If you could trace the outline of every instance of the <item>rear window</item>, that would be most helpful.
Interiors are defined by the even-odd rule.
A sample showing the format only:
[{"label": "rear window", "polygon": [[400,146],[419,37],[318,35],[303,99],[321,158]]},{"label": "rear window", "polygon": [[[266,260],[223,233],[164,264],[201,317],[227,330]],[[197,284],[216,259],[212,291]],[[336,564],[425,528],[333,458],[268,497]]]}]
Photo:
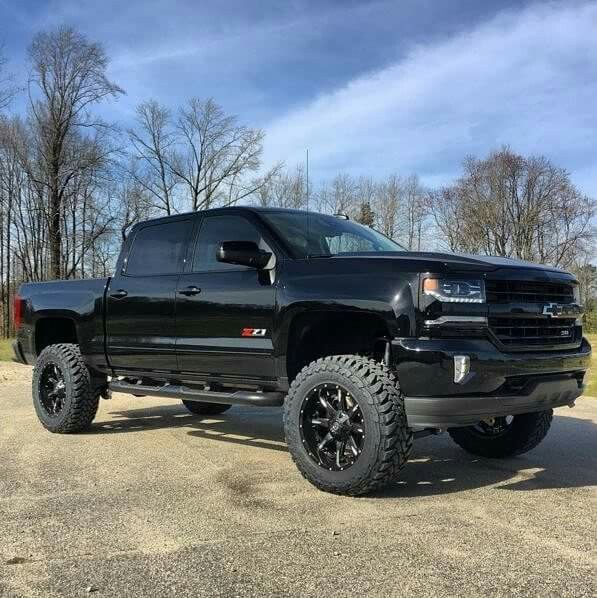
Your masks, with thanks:
[{"label": "rear window", "polygon": [[126,274],[132,276],[141,276],[163,274],[174,274],[182,272],[184,255],[192,227],[192,220],[182,220],[147,226],[140,230],[135,237],[126,263]]}]

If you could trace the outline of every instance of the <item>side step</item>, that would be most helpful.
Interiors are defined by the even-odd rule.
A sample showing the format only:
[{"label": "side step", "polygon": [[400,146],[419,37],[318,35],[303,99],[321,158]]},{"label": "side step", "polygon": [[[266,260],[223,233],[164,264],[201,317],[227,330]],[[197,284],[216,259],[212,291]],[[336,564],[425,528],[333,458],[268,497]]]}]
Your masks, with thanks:
[{"label": "side step", "polygon": [[111,392],[139,395],[146,395],[194,401],[233,405],[274,406],[282,406],[284,399],[285,393],[279,392],[236,391],[230,392],[222,392],[199,390],[184,386],[167,384],[160,386],[134,384],[120,380],[112,380],[107,387]]}]

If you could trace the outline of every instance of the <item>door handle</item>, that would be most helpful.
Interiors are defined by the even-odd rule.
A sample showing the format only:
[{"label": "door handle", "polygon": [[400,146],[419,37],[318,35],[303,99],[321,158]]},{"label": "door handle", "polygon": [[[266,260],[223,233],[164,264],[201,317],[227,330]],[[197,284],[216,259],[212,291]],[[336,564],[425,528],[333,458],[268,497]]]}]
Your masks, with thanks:
[{"label": "door handle", "polygon": [[113,293],[109,293],[112,298],[119,299],[126,297],[128,294],[128,292],[122,289],[119,289]]},{"label": "door handle", "polygon": [[187,296],[193,296],[199,294],[201,291],[201,289],[195,286],[190,286],[185,289],[179,290],[178,293]]}]

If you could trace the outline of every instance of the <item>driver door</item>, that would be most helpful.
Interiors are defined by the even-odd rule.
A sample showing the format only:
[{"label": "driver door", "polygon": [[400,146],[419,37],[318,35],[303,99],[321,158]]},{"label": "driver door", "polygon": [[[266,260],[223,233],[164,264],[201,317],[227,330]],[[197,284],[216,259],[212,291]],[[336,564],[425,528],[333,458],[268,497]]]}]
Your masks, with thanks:
[{"label": "driver door", "polygon": [[250,380],[270,380],[275,378],[272,338],[272,332],[275,304],[275,288],[272,271],[262,270],[218,262],[216,258],[217,249],[222,241],[251,241],[270,251],[256,225],[240,213],[223,215],[215,214],[204,217],[199,229],[189,271],[179,277],[176,296],[176,344],[178,368],[181,372],[201,377],[236,379],[240,382]]}]

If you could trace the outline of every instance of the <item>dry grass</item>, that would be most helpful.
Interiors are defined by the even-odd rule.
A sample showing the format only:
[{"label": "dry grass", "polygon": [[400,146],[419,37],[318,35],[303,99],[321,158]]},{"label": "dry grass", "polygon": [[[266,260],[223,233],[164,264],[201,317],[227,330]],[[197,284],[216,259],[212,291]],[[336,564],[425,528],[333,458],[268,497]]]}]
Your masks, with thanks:
[{"label": "dry grass", "polygon": [[0,339],[0,361],[12,361],[14,356],[12,345],[12,339]]},{"label": "dry grass", "polygon": [[[593,352],[587,387],[586,394],[588,396],[597,397],[597,356],[595,350]],[[597,334],[591,334],[586,336],[593,347],[597,346]]]}]

